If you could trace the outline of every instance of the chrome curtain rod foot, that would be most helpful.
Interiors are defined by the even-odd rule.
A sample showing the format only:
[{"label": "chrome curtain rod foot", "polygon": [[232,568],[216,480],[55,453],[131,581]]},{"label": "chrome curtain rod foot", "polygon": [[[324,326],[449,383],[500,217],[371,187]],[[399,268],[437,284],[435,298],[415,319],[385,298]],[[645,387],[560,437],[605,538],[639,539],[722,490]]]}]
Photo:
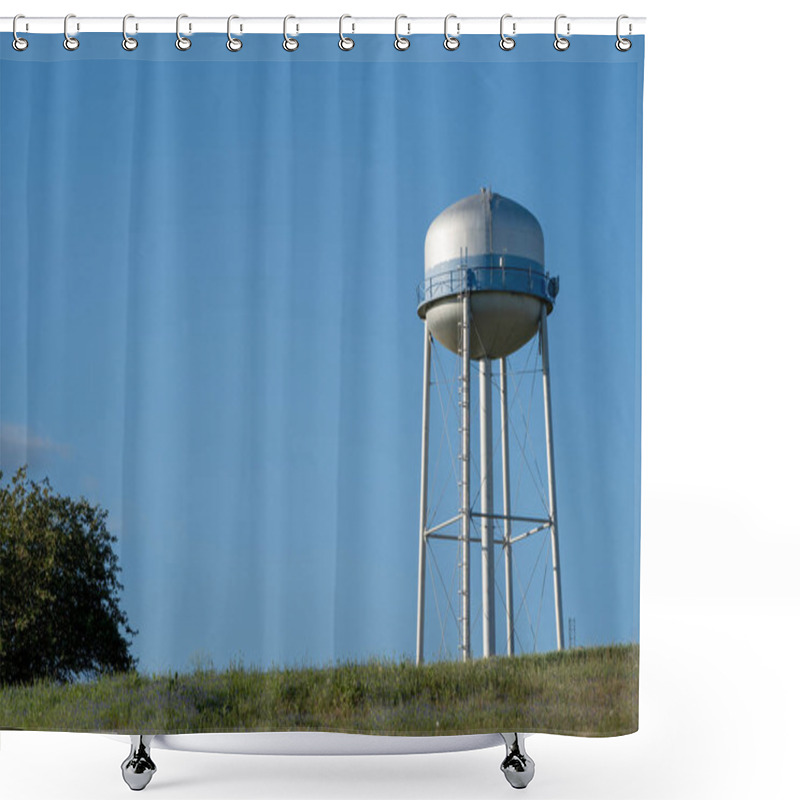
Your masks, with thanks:
[{"label": "chrome curtain rod foot", "polygon": [[525,789],[534,777],[535,767],[533,760],[525,751],[523,734],[515,733],[501,733],[506,746],[506,756],[500,767],[508,782],[515,789]]},{"label": "chrome curtain rod foot", "polygon": [[150,755],[150,744],[154,735],[131,735],[131,749],[129,755],[121,765],[122,775],[125,782],[133,791],[141,791],[147,786],[155,773],[157,768]]}]

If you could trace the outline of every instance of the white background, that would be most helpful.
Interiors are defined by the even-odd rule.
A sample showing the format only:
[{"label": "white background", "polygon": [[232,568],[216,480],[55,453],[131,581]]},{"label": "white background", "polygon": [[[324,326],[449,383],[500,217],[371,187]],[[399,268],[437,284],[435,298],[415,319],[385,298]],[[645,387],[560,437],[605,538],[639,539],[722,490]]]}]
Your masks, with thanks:
[{"label": "white background", "polygon": [[[799,704],[796,636],[800,619],[798,493],[800,439],[796,310],[799,295],[797,75],[798,4],[715,2],[571,2],[562,6],[549,3],[427,2],[348,1],[345,5],[297,0],[285,5],[239,1],[235,7],[199,0],[180,6],[149,1],[131,7],[107,0],[70,5],[29,0],[2,13],[161,16],[190,12],[194,15],[419,15],[615,16],[621,13],[648,17],[645,74],[643,419],[643,478],[640,733],[619,739],[591,740],[541,735],[528,740],[538,771],[527,795],[542,798],[798,798],[797,769]],[[507,798],[511,792],[498,770],[501,749],[468,753],[404,757],[296,758],[200,755],[154,751],[159,771],[146,793],[161,798]],[[4,798],[108,798],[129,796],[118,769],[128,747],[97,735],[2,733],[0,795]]]}]

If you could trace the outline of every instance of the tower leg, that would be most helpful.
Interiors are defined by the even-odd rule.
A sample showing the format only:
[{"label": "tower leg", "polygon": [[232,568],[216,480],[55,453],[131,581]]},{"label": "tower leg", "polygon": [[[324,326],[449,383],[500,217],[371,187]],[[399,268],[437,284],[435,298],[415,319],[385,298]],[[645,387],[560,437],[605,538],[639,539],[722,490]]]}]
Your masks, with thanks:
[{"label": "tower leg", "polygon": [[482,517],[481,522],[483,649],[484,658],[495,654],[495,582],[494,559],[493,452],[492,415],[492,371],[491,362],[487,357],[479,361],[480,371],[481,500]]},{"label": "tower leg", "polygon": [[461,657],[464,662],[471,658],[470,633],[470,544],[471,522],[470,471],[470,339],[471,315],[469,292],[465,292],[462,299],[461,340],[461,350],[462,362],[460,394],[461,418],[461,507],[460,511],[461,525],[459,548],[461,575],[461,622],[460,641]]},{"label": "tower leg", "polygon": [[424,328],[423,395],[422,422],[420,512],[419,572],[418,577],[418,607],[416,653],[416,664],[422,664],[424,657],[424,626],[425,604],[426,560],[427,537],[426,533],[427,519],[428,471],[430,413],[430,375],[431,339],[426,320]]},{"label": "tower leg", "polygon": [[509,453],[507,384],[507,367],[506,358],[501,358],[500,363],[501,434],[502,478],[504,527],[503,544],[505,567],[506,622],[507,634],[506,653],[510,656],[514,656],[514,610],[511,537],[511,527]]},{"label": "tower leg", "polygon": [[552,562],[556,624],[557,646],[559,651],[564,649],[563,619],[562,610],[558,529],[554,459],[550,380],[549,345],[547,327],[547,309],[543,303],[539,329],[542,366],[542,381],[543,387],[549,497]]}]

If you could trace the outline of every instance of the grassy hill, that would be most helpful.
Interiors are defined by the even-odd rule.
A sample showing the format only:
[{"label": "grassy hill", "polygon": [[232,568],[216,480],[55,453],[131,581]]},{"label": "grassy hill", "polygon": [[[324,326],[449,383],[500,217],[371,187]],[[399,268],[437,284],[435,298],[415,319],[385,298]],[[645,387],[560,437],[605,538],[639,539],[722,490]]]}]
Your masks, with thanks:
[{"label": "grassy hill", "polygon": [[496,657],[468,662],[439,662],[418,666],[408,662],[342,663],[332,667],[261,670],[233,667],[225,671],[199,670],[185,674],[145,676],[134,673],[107,676],[93,682],[62,685],[43,683],[20,687],[0,686],[0,728],[131,733],[159,733],[320,730],[396,735],[461,734],[495,731],[536,731],[598,736],[630,733],[638,728],[638,645],[619,645],[513,657]]}]

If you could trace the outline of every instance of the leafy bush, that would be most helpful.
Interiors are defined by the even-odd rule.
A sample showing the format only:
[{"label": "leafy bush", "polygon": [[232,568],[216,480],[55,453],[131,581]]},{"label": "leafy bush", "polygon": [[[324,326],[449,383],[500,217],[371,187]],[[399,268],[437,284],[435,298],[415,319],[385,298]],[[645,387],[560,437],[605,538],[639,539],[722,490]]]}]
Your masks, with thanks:
[{"label": "leafy bush", "polygon": [[135,635],[119,605],[119,565],[112,545],[116,541],[105,526],[108,512],[82,498],[77,500],[55,494],[46,478],[40,484],[28,478],[25,467],[20,469],[9,483],[3,484],[0,471],[0,684],[23,684],[42,679],[64,682],[111,672],[134,669],[129,637]]}]

